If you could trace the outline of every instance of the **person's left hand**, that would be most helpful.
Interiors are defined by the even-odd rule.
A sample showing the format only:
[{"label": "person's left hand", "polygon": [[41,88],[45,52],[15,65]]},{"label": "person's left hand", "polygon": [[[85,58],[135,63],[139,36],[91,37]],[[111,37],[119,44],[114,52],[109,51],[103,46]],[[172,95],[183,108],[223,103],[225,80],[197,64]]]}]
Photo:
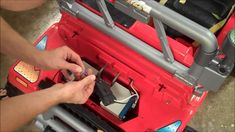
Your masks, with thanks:
[{"label": "person's left hand", "polygon": [[40,68],[47,69],[64,69],[69,70],[74,73],[76,74],[80,74],[80,71],[81,73],[84,68],[85,70],[85,68],[79,55],[74,52],[73,50],[66,46],[62,46],[64,47],[60,47],[53,50],[46,51],[42,51],[38,58],[38,63]]},{"label": "person's left hand", "polygon": [[56,89],[57,92],[58,93],[53,95],[58,95],[59,101],[59,103],[69,103],[80,104],[84,104],[88,99],[92,93],[94,89],[96,76],[94,74],[93,76],[92,70],[89,69],[88,72],[88,76],[78,81],[70,81],[66,83],[62,84],[56,84],[50,88]]}]

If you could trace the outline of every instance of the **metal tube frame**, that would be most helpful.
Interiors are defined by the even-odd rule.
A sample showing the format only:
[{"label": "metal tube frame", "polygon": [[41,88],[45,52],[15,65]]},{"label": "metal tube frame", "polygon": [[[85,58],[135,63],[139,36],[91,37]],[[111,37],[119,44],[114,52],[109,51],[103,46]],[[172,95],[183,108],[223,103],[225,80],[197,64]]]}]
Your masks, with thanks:
[{"label": "metal tube frame", "polygon": [[[118,27],[114,25],[112,25],[113,21],[108,11],[104,0],[99,0],[97,1],[102,17],[99,16],[93,13],[73,0],[58,0],[61,9],[66,11],[75,16],[83,20],[96,28],[106,34],[121,42],[124,45],[132,49],[167,71],[172,74],[180,80],[189,85],[195,87],[199,85],[199,84],[204,86],[204,91],[210,90],[212,85],[199,81],[204,79],[203,72],[207,71],[214,72],[208,68],[210,63],[216,55],[218,46],[216,38],[214,34],[207,29],[187,18],[167,8],[152,0],[117,0],[112,3],[114,7],[128,15],[133,14],[138,14],[133,16],[134,18],[139,19],[143,21],[149,20],[149,17],[153,17],[156,26],[156,30],[161,41],[163,53],[156,49],[150,46],[146,43],[125,31]],[[174,59],[166,38],[164,29],[162,23],[163,23],[200,43],[201,45],[196,55],[195,60],[192,66],[188,68]],[[223,76],[218,75],[220,79]],[[108,0],[105,1],[109,2]]]},{"label": "metal tube frame", "polygon": [[[37,123],[36,125],[41,129],[46,128],[46,126],[50,126],[53,129],[57,131],[66,131],[64,132],[70,131],[72,127],[74,130],[84,132],[94,132],[94,130],[78,119],[76,118],[65,110],[59,106],[54,106],[46,112],[37,116]],[[63,123],[58,120],[55,120],[54,117],[56,117],[63,121]],[[70,126],[71,128],[70,128],[66,126]],[[67,125],[63,124],[66,123]]]},{"label": "metal tube frame", "polygon": [[171,63],[175,62],[174,61],[174,57],[171,50],[169,45],[168,42],[165,31],[164,27],[161,21],[158,20],[154,18],[153,20],[155,27],[156,32],[157,30],[158,37],[160,40],[163,53],[165,60]]},{"label": "metal tube frame", "polygon": [[81,121],[76,118],[72,115],[70,114],[66,111],[58,106],[54,106],[56,107],[51,108],[48,112],[59,118],[68,124],[73,128],[78,131],[85,132],[91,132],[95,131],[93,129],[89,127]]},{"label": "metal tube frame", "polygon": [[[175,74],[177,70],[182,72],[188,70],[188,68],[180,63],[176,61],[171,64],[170,64],[166,61],[165,60],[162,53],[156,49],[150,46],[146,43],[132,35],[127,32],[116,26],[112,28],[108,27],[105,23],[103,19],[90,11],[84,7],[75,2],[71,5],[67,5],[70,3],[65,2],[68,0],[61,0],[60,3],[61,1],[60,7],[64,10],[69,11],[72,15],[76,14],[76,18],[77,17],[85,21],[93,26],[98,29],[111,36],[121,42],[125,45],[139,53],[147,58],[154,63],[159,65],[170,73]],[[75,12],[80,12],[78,13]]]},{"label": "metal tube frame", "polygon": [[65,125],[59,121],[53,119],[53,118],[45,120],[46,119],[44,119],[42,114],[41,114],[37,116],[35,124],[41,131],[44,131],[45,130],[47,126],[49,126],[54,130],[58,132],[72,132],[72,130]]}]

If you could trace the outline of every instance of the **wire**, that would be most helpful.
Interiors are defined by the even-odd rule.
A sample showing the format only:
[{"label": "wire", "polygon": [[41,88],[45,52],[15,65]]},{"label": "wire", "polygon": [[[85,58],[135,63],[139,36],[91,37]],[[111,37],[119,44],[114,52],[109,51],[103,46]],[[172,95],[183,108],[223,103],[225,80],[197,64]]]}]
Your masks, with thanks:
[{"label": "wire", "polygon": [[135,88],[133,86],[133,81],[134,83],[133,79],[130,84],[130,86],[133,90],[135,93],[137,97],[137,101],[139,99],[139,95]]},{"label": "wire", "polygon": [[135,103],[136,104],[139,98],[139,96],[137,92],[133,86],[133,81],[131,81],[130,86],[135,93],[135,94],[132,95],[124,99],[120,100],[113,100],[117,103],[127,103],[129,99],[135,96],[137,97]]},{"label": "wire", "polygon": [[124,99],[120,100],[113,100],[117,103],[128,103],[125,101],[127,101],[131,98],[138,95],[134,94]]},{"label": "wire", "polygon": [[55,75],[54,75],[52,80],[54,81],[57,76],[61,71],[62,70],[58,70]]},{"label": "wire", "polygon": [[130,84],[131,89],[132,88],[135,93],[137,97],[135,102],[133,103],[132,108],[136,108],[135,107],[139,99],[139,94],[138,93],[133,86],[133,81],[134,83],[133,79]]}]

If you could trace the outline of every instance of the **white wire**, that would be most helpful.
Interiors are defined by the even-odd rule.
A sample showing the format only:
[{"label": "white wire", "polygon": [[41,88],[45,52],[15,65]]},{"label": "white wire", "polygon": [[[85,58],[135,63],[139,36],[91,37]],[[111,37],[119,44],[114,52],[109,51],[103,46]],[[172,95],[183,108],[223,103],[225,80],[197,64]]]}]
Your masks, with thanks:
[{"label": "white wire", "polygon": [[128,100],[133,97],[136,96],[137,98],[135,102],[136,104],[137,100],[138,102],[139,96],[137,92],[133,86],[133,80],[130,85],[131,87],[135,93],[135,94],[132,95],[124,99],[120,100],[113,100],[117,103],[127,103]]},{"label": "white wire", "polygon": [[120,100],[113,100],[117,103],[128,103],[125,101],[127,101],[131,98],[138,95],[135,94],[133,95],[132,95],[124,99]]},{"label": "white wire", "polygon": [[131,87],[135,93],[137,97],[137,102],[139,98],[139,97],[138,93],[133,86],[133,80],[130,85]]}]

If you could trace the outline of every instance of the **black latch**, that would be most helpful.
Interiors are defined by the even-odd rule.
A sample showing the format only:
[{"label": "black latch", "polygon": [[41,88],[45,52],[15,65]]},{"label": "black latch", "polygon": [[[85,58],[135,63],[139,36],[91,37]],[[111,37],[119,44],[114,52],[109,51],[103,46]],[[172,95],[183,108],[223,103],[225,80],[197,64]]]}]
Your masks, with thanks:
[{"label": "black latch", "polygon": [[95,94],[99,97],[103,104],[106,106],[115,102],[113,101],[117,99],[116,98],[113,94],[111,90],[112,85],[113,86],[120,74],[118,73],[113,80],[111,84],[108,83],[101,78],[101,75],[104,69],[106,68],[107,64],[105,66],[101,68],[101,70],[97,73],[96,77],[96,81],[95,90],[94,89]]}]

